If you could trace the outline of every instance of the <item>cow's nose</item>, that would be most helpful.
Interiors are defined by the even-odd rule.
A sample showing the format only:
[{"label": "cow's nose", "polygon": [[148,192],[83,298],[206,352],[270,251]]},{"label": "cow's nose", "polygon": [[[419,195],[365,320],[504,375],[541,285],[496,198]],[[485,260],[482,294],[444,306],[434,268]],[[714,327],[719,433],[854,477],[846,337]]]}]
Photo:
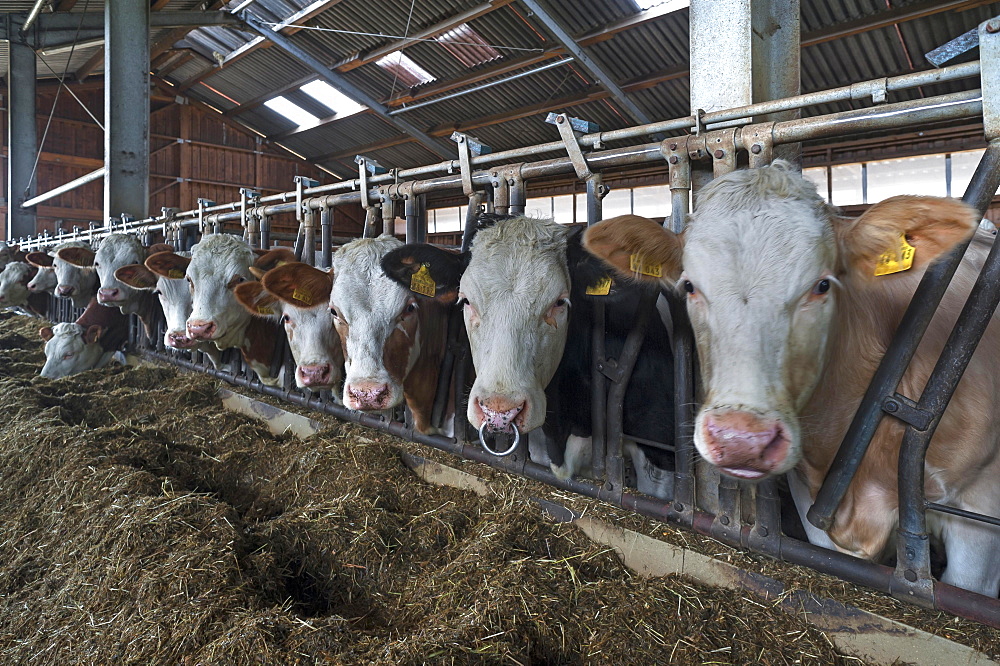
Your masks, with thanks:
[{"label": "cow's nose", "polygon": [[703,434],[708,460],[729,475],[745,479],[761,479],[782,465],[789,453],[790,441],[786,428],[779,420],[762,417],[748,412],[734,411],[708,413],[704,419]]},{"label": "cow's nose", "polygon": [[217,329],[216,324],[212,321],[195,320],[187,322],[187,330],[189,337],[198,340],[211,340]]},{"label": "cow's nose", "polygon": [[165,337],[165,344],[170,347],[180,349],[185,349],[192,346],[196,343],[183,332],[168,332]]},{"label": "cow's nose", "polygon": [[65,285],[59,284],[56,289],[56,294],[63,297],[72,295],[74,290],[72,286]]},{"label": "cow's nose", "polygon": [[111,302],[118,300],[121,291],[117,288],[100,288],[97,294],[98,301],[102,303]]},{"label": "cow's nose", "polygon": [[489,431],[513,433],[512,425],[517,417],[525,409],[526,401],[513,399],[505,396],[491,396],[485,399],[478,400],[478,405],[483,415],[483,419]]},{"label": "cow's nose", "polygon": [[386,409],[388,400],[391,394],[389,385],[384,383],[380,384],[372,382],[357,382],[347,386],[348,406],[353,409],[365,411]]},{"label": "cow's nose", "polygon": [[332,378],[332,367],[328,362],[323,364],[305,365],[298,366],[297,370],[300,382],[304,386],[316,387],[321,386],[330,386]]}]

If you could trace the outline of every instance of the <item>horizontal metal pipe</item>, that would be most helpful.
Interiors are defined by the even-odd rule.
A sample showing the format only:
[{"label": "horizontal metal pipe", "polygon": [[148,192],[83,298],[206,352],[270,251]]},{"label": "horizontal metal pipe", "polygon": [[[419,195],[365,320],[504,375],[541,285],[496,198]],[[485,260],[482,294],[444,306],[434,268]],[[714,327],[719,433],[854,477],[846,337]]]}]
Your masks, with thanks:
[{"label": "horizontal metal pipe", "polygon": [[106,172],[106,167],[102,167],[46,192],[27,200],[21,204],[21,208],[28,208],[66,193],[91,182],[102,179]]}]

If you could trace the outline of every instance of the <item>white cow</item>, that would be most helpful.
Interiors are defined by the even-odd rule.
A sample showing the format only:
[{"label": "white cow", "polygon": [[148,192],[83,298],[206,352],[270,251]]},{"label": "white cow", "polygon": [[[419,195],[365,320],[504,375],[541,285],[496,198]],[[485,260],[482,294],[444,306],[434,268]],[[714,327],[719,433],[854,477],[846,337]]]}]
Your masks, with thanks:
[{"label": "white cow", "polygon": [[37,272],[33,278],[28,282],[27,286],[28,292],[43,294],[53,294],[58,282],[53,268],[50,266],[37,268]]},{"label": "white cow", "polygon": [[60,257],[59,253],[64,250],[69,252],[70,257],[76,252],[75,248],[84,248],[90,252],[90,245],[83,241],[70,241],[59,245],[49,252],[33,252],[27,255],[28,262],[39,267],[51,266],[54,270],[57,282],[55,294],[60,297],[72,299],[74,307],[86,307],[89,302],[96,294],[98,281],[96,273],[92,267],[80,267]]},{"label": "white cow", "polygon": [[[815,187],[782,161],[769,167],[726,174],[702,190],[685,234],[677,236],[648,220],[630,215],[606,221],[587,231],[587,248],[627,274],[673,285],[685,296],[697,343],[704,397],[695,425],[695,443],[701,456],[727,474],[744,479],[760,479],[787,472],[801,514],[814,499],[863,394],[926,266],[974,233],[980,218],[959,201],[926,197],[894,197],[873,206],[858,219],[839,218],[816,193]],[[1000,323],[995,315],[937,430],[927,453],[925,491],[929,500],[995,516],[1000,514],[1000,410],[992,397],[1000,394]],[[903,425],[888,418],[880,426],[827,535],[803,521],[812,540],[869,559],[880,559],[898,524],[897,463]],[[930,513],[929,527],[944,541],[948,562],[943,581],[996,598],[1000,588],[1000,528],[948,515]],[[982,231],[973,241],[898,390],[918,397],[994,238]]]},{"label": "white cow", "polygon": [[97,304],[96,299],[91,299],[86,309],[74,323],[58,323],[51,327],[42,327],[39,332],[45,344],[46,361],[40,373],[42,377],[53,379],[63,377],[107,365],[126,342],[128,334],[128,318],[116,310],[110,310]]},{"label": "white cow", "polygon": [[39,269],[24,262],[16,261],[7,264],[0,273],[0,307],[17,307],[26,306],[39,314],[43,312],[47,303],[47,299],[44,295],[36,296],[29,291],[28,285]]}]

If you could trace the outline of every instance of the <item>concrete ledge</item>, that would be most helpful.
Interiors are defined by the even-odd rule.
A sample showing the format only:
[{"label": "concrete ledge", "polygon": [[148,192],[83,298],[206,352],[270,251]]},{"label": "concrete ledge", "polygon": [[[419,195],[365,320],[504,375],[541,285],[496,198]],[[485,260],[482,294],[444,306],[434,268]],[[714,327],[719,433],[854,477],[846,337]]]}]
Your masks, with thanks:
[{"label": "concrete ledge", "polygon": [[290,433],[303,440],[308,438],[320,431],[324,428],[323,424],[307,417],[292,413],[268,403],[253,399],[225,388],[219,388],[218,393],[224,407],[231,410],[261,421],[265,422],[272,434],[279,434]]}]

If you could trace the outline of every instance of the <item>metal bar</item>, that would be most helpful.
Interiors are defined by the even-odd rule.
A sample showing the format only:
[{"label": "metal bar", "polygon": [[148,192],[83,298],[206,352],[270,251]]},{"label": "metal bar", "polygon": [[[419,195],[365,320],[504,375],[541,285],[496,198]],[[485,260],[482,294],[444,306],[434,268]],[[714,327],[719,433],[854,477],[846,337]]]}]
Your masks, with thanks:
[{"label": "metal bar", "polygon": [[29,199],[21,204],[21,208],[27,208],[38,204],[66,193],[86,184],[103,178],[105,173],[105,167],[102,167],[71,181],[46,192]]},{"label": "metal bar", "polygon": [[48,0],[36,0],[23,24],[20,29],[22,34],[26,33],[34,23],[40,14],[43,7],[47,4]]},{"label": "metal bar", "polygon": [[966,510],[933,502],[925,502],[925,509],[953,515],[990,524],[996,526],[1000,526],[1000,518]]},{"label": "metal bar", "polygon": [[321,212],[321,267],[328,270],[332,265],[332,235],[333,209],[329,207],[322,207]]},{"label": "metal bar", "polygon": [[12,39],[9,43],[9,53],[7,82],[9,155],[7,174],[7,204],[8,214],[6,239],[11,239],[23,236],[30,236],[36,232],[36,214],[34,209],[24,210],[23,201],[33,198],[37,190],[37,180],[31,177],[38,150],[36,116],[36,80],[37,74],[36,55],[30,47]]},{"label": "metal bar", "polygon": [[[813,504],[807,515],[809,522],[825,531],[832,526],[834,514],[858,468],[881,420],[884,401],[894,393],[914,354],[919,343],[968,247],[967,241],[929,267],[922,278],[891,342],[876,371]],[[983,214],[1000,185],[1000,140],[994,140],[987,147],[962,200]]]}]

